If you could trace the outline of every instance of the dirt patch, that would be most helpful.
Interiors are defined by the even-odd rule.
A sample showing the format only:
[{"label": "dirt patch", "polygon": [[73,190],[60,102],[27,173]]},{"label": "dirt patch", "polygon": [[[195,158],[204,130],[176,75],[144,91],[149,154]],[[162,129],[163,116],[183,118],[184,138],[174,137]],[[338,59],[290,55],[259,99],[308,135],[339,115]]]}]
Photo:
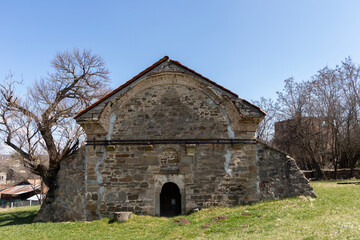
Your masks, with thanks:
[{"label": "dirt patch", "polygon": [[180,219],[174,220],[174,223],[185,224],[186,225],[191,223],[190,220],[183,218],[178,218]]},{"label": "dirt patch", "polygon": [[209,224],[205,224],[203,225],[202,226],[203,229],[207,229],[211,226]]},{"label": "dirt patch", "polygon": [[223,220],[227,220],[228,218],[225,216],[217,216],[219,217],[212,218],[211,221],[217,223],[218,223]]},{"label": "dirt patch", "polygon": [[243,214],[242,212],[242,216],[251,216],[251,213],[247,211],[246,210]]}]

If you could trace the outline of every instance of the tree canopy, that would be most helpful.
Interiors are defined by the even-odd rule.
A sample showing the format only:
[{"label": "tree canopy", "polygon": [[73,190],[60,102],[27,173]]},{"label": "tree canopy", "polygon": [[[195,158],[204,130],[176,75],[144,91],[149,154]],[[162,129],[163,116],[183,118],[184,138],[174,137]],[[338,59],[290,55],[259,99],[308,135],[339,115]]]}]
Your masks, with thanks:
[{"label": "tree canopy", "polygon": [[[81,110],[103,95],[108,90],[109,72],[103,59],[89,50],[74,50],[57,53],[51,63],[54,71],[37,81],[27,89],[27,94],[21,97],[16,94],[16,88],[19,83],[11,73],[0,85],[0,130],[4,143],[20,155],[23,162],[32,172],[41,176],[44,182],[51,190],[56,188],[56,177],[61,161],[65,159],[77,149],[84,135],[83,131],[76,123],[72,117]],[[39,155],[48,155],[48,161],[41,161]]]},{"label": "tree canopy", "polygon": [[322,68],[307,81],[297,82],[292,78],[286,79],[284,87],[282,91],[277,92],[278,97],[276,101],[267,98],[255,103],[268,111],[268,115],[258,133],[258,137],[288,153],[294,157],[302,169],[316,169],[320,178],[322,168],[332,168],[336,171],[338,167],[354,169],[359,163],[360,157],[360,146],[358,142],[360,136],[360,66],[355,64],[350,58],[346,58],[340,65],[333,68],[327,67]]}]

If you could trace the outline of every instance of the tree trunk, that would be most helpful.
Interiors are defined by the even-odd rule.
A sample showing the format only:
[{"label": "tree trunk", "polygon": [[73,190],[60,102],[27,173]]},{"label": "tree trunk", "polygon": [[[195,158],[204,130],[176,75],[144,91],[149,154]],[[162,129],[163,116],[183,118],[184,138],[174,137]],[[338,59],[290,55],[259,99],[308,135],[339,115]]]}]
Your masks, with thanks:
[{"label": "tree trunk", "polygon": [[336,158],[333,162],[334,168],[334,178],[336,181],[337,177],[337,161]]},{"label": "tree trunk", "polygon": [[356,159],[352,158],[350,161],[350,177],[353,178],[354,176],[354,170],[356,163]]},{"label": "tree trunk", "polygon": [[[50,207],[55,201],[55,192],[57,188],[57,176],[60,169],[60,165],[56,163],[46,172],[46,176],[42,176],[43,180],[45,184],[48,188],[48,191],[39,211],[33,221],[36,222],[43,222],[54,221],[55,215],[50,211],[54,211],[54,207]],[[47,215],[42,213],[47,212]],[[48,217],[43,217],[46,216]]]},{"label": "tree trunk", "polygon": [[321,180],[323,177],[323,175],[320,165],[317,160],[312,157],[311,156],[312,168],[315,169],[315,179],[317,180]]},{"label": "tree trunk", "polygon": [[54,209],[55,208],[51,206],[55,201],[55,194],[57,183],[56,185],[56,180],[54,180],[51,185],[48,186],[49,189],[39,211],[35,217],[33,221],[34,222],[45,222],[54,221],[54,217],[55,217],[53,213]]}]

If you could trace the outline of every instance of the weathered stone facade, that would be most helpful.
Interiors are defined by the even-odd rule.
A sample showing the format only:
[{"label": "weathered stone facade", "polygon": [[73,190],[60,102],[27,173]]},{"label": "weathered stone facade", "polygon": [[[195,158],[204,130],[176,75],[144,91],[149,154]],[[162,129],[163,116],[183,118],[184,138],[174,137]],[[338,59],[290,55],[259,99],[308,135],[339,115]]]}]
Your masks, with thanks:
[{"label": "weathered stone facade", "polygon": [[271,147],[263,143],[259,142],[257,144],[257,154],[259,173],[259,178],[260,200],[269,200],[302,195],[308,195],[316,198],[316,196],[304,175],[299,169],[294,159],[293,159],[285,153]]},{"label": "weathered stone facade", "polygon": [[129,211],[141,214],[162,215],[167,206],[178,205],[179,213],[185,214],[196,208],[211,206],[232,206],[257,202],[261,200],[300,195],[314,195],[312,189],[294,162],[283,153],[269,148],[255,141],[255,132],[258,124],[265,115],[261,110],[236,95],[179,63],[165,57],[158,62],[78,115],[76,120],[84,129],[87,135],[88,143],[72,158],[62,164],[58,179],[55,202],[43,208],[38,216],[38,220],[62,221],[67,220],[92,220],[107,216],[112,217],[114,212]]}]

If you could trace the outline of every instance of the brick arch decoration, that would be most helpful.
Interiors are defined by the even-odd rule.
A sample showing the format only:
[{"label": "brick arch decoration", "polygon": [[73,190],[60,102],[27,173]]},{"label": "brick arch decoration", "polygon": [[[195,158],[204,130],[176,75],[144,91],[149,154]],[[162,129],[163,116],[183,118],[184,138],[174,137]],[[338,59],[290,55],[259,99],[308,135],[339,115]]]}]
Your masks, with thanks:
[{"label": "brick arch decoration", "polygon": [[169,165],[178,164],[179,162],[179,158],[178,154],[176,150],[172,148],[164,148],[160,156],[160,161],[162,165]]},{"label": "brick arch decoration", "polygon": [[171,72],[161,72],[149,76],[143,79],[139,80],[126,91],[122,93],[114,99],[108,102],[101,113],[98,118],[101,123],[103,119],[108,119],[108,116],[120,109],[139,94],[147,89],[155,86],[168,85],[180,85],[196,89],[200,91],[214,101],[218,106],[224,110],[228,117],[231,125],[231,127],[234,131],[241,130],[241,114],[228,95],[222,94],[214,88],[198,79],[197,78],[185,73]]}]

